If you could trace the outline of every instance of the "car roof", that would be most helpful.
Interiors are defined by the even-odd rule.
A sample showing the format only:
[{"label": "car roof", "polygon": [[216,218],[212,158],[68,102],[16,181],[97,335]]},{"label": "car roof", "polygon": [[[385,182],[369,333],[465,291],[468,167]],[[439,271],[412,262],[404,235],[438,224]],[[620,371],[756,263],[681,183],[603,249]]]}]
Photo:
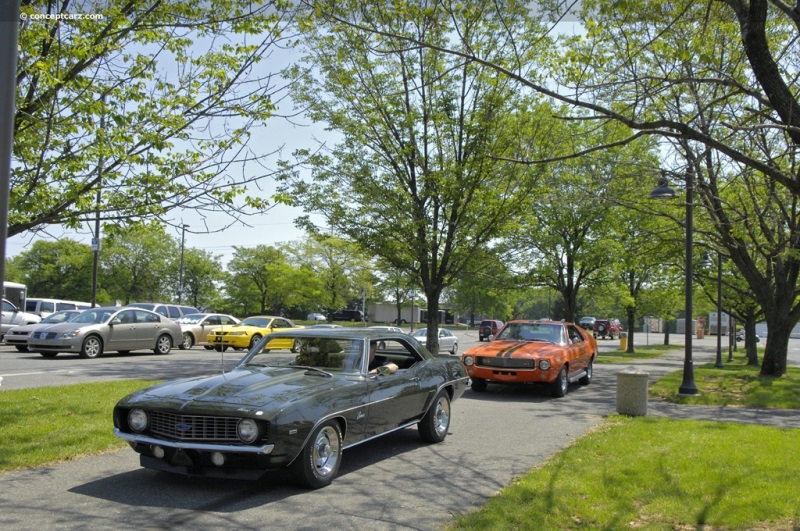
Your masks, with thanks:
[{"label": "car roof", "polygon": [[274,332],[270,336],[279,337],[283,336],[300,337],[318,337],[322,336],[329,337],[336,337],[352,339],[389,339],[393,338],[402,339],[408,342],[409,336],[407,334],[376,329],[360,328],[305,328]]}]

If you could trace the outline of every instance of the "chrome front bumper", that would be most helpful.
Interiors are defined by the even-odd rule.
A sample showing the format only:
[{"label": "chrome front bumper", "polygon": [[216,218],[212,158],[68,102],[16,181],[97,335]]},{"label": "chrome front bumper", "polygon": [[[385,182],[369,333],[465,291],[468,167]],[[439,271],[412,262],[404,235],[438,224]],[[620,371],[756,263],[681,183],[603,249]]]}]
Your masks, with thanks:
[{"label": "chrome front bumper", "polygon": [[121,432],[118,428],[114,428],[114,435],[119,438],[128,442],[146,445],[160,446],[185,450],[193,450],[209,452],[218,452],[268,455],[274,450],[274,444],[259,446],[245,446],[201,443],[177,441],[169,441],[150,437],[142,435],[137,435]]}]

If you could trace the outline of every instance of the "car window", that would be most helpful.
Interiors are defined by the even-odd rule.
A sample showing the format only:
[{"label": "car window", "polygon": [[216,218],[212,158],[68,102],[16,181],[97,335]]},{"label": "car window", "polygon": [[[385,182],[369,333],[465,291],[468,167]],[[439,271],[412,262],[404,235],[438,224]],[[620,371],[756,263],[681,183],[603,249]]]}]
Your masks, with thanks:
[{"label": "car window", "polygon": [[136,322],[141,323],[157,323],[161,322],[159,317],[152,313],[144,311],[136,311]]},{"label": "car window", "polygon": [[51,313],[55,311],[55,306],[54,302],[42,301],[40,305],[40,312],[46,312]]},{"label": "car window", "polygon": [[568,329],[570,341],[574,344],[575,343],[580,343],[584,341],[583,335],[577,330],[575,326],[569,325]]},{"label": "car window", "polygon": [[76,305],[74,303],[62,302],[61,302],[56,304],[56,309],[60,311],[61,310],[68,310],[75,309]]},{"label": "car window", "polygon": [[[30,312],[32,313],[36,311],[36,306],[38,301],[34,300],[27,300],[26,303],[25,307],[25,311]],[[5,302],[3,308],[4,312],[6,310],[5,306]]]},{"label": "car window", "polygon": [[221,316],[220,319],[220,324],[227,325],[231,325],[236,323],[236,321],[231,318],[227,316]]},{"label": "car window", "polygon": [[122,324],[132,324],[136,322],[136,317],[135,310],[126,310],[119,312],[115,319]]}]

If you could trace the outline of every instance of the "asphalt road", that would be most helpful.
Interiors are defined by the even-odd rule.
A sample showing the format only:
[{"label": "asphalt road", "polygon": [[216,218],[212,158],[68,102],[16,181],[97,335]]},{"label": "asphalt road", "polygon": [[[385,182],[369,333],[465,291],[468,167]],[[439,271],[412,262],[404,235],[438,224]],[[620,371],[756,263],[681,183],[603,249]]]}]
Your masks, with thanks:
[{"label": "asphalt road", "polygon": [[[80,459],[49,468],[0,475],[0,528],[5,529],[208,529],[212,528],[265,529],[439,529],[454,517],[479,507],[514,478],[537,466],[615,410],[615,375],[621,366],[597,364],[591,386],[572,385],[567,396],[558,400],[537,389],[519,386],[492,386],[482,395],[469,390],[453,405],[450,432],[443,444],[424,445],[413,427],[345,451],[340,476],[327,488],[311,492],[294,487],[283,473],[275,473],[258,482],[186,478],[140,468],[137,455],[131,449]],[[62,355],[52,360],[4,349],[0,354],[0,373],[4,378],[1,389],[131,377],[165,378],[193,373],[215,372],[233,363],[239,355],[229,354],[221,364],[219,354],[197,348],[160,357],[153,355],[106,356],[92,361]],[[477,343],[477,332],[458,332],[461,351]],[[713,350],[705,344],[695,354],[695,364],[713,359]],[[616,348],[619,342],[601,341],[601,351]]]}]

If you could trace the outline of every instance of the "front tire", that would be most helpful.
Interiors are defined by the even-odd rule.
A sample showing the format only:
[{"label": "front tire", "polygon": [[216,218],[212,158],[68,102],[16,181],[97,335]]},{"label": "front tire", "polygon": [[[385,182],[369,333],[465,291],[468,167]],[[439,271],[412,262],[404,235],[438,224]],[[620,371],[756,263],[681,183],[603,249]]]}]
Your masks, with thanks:
[{"label": "front tire", "polygon": [[190,349],[193,347],[194,343],[194,339],[191,333],[187,332],[186,332],[184,333],[183,334],[183,341],[180,346],[181,349]]},{"label": "front tire", "polygon": [[58,354],[58,352],[46,352],[40,351],[39,354],[45,358],[52,359],[50,358],[55,358]]},{"label": "front tire", "polygon": [[452,348],[450,352],[453,355],[457,355],[458,349],[458,344],[456,343],[454,343]]},{"label": "front tire", "polygon": [[487,380],[480,378],[471,378],[471,389],[475,392],[482,392],[486,391],[488,384]]},{"label": "front tire", "polygon": [[89,359],[99,357],[103,352],[103,341],[97,336],[88,336],[83,342],[80,353],[80,357]]},{"label": "front tire", "polygon": [[27,346],[28,345],[15,345],[15,348],[20,352],[28,352],[29,350]]},{"label": "front tire", "polygon": [[169,354],[172,348],[172,341],[171,337],[167,334],[163,334],[157,338],[156,346],[153,351],[157,354],[164,355]]},{"label": "front tire", "polygon": [[556,380],[552,384],[552,390],[553,396],[559,398],[564,397],[567,393],[569,383],[568,378],[567,370],[567,366],[563,365],[560,371]]},{"label": "front tire", "polygon": [[445,390],[441,390],[428,411],[418,425],[418,430],[423,441],[430,443],[438,443],[443,441],[447,435],[450,423],[451,414],[450,407],[450,399],[448,394]]},{"label": "front tire", "polygon": [[329,485],[337,475],[340,467],[342,451],[342,440],[341,429],[337,421],[329,420],[317,428],[300,454],[290,466],[294,480],[303,487],[316,489]]},{"label": "front tire", "polygon": [[251,349],[261,340],[262,336],[258,334],[254,334],[249,344],[248,350]]}]

